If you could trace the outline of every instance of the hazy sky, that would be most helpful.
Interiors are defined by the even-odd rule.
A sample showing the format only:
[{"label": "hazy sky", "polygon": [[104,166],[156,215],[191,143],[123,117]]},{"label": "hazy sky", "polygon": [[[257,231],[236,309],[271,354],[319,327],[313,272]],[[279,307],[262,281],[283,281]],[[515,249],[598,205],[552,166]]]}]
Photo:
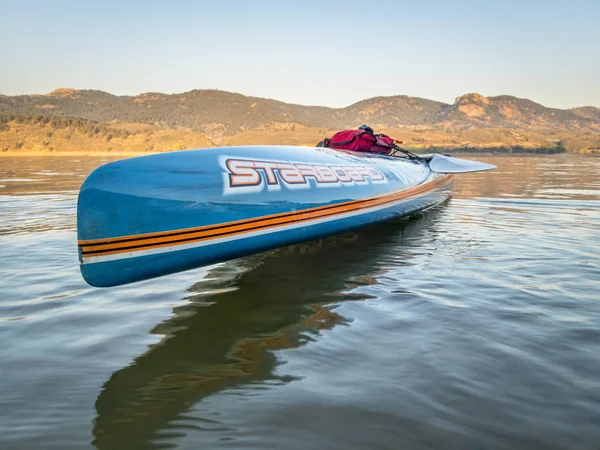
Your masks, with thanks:
[{"label": "hazy sky", "polygon": [[477,92],[487,96],[506,94],[529,98],[545,105],[562,108],[585,105],[600,106],[600,0],[540,1],[487,0],[337,1],[238,0],[188,1],[0,0],[0,65],[0,94],[46,93],[60,87],[103,90],[120,95],[154,91],[169,93],[208,88],[214,88],[297,103],[342,107],[367,97],[403,94],[450,102],[463,93]]}]

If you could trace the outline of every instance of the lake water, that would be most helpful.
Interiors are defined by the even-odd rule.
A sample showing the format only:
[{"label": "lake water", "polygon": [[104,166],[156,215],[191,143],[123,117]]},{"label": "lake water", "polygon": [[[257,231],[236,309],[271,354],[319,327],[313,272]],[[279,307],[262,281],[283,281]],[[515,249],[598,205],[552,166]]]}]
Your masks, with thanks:
[{"label": "lake water", "polygon": [[86,175],[105,160],[95,157],[0,157],[0,449],[140,448],[373,449],[588,449],[600,447],[600,157],[480,157],[499,166],[492,172],[455,177],[454,198],[437,208],[414,218],[201,269],[118,288],[96,289],[84,284],[78,269],[75,226],[77,190]]}]

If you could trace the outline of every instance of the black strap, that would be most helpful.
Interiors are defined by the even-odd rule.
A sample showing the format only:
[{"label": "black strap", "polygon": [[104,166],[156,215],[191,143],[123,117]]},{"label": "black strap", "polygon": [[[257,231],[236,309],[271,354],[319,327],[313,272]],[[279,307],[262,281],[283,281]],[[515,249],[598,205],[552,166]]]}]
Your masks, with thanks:
[{"label": "black strap", "polygon": [[409,159],[413,159],[421,161],[427,161],[423,158],[419,157],[419,156],[408,151],[402,148],[395,144],[393,144],[393,152],[389,155],[394,156],[396,152],[400,152],[405,154]]}]

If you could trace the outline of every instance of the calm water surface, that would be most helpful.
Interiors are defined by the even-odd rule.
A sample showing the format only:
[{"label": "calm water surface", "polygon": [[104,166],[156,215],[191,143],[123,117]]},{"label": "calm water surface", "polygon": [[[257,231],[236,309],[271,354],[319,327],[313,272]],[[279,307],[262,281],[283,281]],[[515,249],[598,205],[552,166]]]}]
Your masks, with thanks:
[{"label": "calm water surface", "polygon": [[456,177],[454,198],[440,207],[414,218],[185,273],[118,288],[100,289],[88,287],[79,275],[76,250],[75,219],[77,189],[87,174],[106,159],[0,157],[0,448],[99,449],[177,448],[336,449],[430,449],[593,449],[600,447],[600,158],[565,157],[479,158],[499,165],[497,171]]}]

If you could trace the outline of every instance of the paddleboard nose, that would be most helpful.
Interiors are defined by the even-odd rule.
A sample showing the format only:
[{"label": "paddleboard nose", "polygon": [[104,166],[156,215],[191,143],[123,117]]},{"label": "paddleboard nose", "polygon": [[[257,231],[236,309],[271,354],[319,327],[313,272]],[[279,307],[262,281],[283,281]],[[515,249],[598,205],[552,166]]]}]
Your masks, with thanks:
[{"label": "paddleboard nose", "polygon": [[491,164],[475,161],[463,159],[436,154],[434,154],[429,162],[429,166],[432,171],[439,173],[453,174],[454,173],[463,173],[484,171],[496,169],[498,167]]}]

